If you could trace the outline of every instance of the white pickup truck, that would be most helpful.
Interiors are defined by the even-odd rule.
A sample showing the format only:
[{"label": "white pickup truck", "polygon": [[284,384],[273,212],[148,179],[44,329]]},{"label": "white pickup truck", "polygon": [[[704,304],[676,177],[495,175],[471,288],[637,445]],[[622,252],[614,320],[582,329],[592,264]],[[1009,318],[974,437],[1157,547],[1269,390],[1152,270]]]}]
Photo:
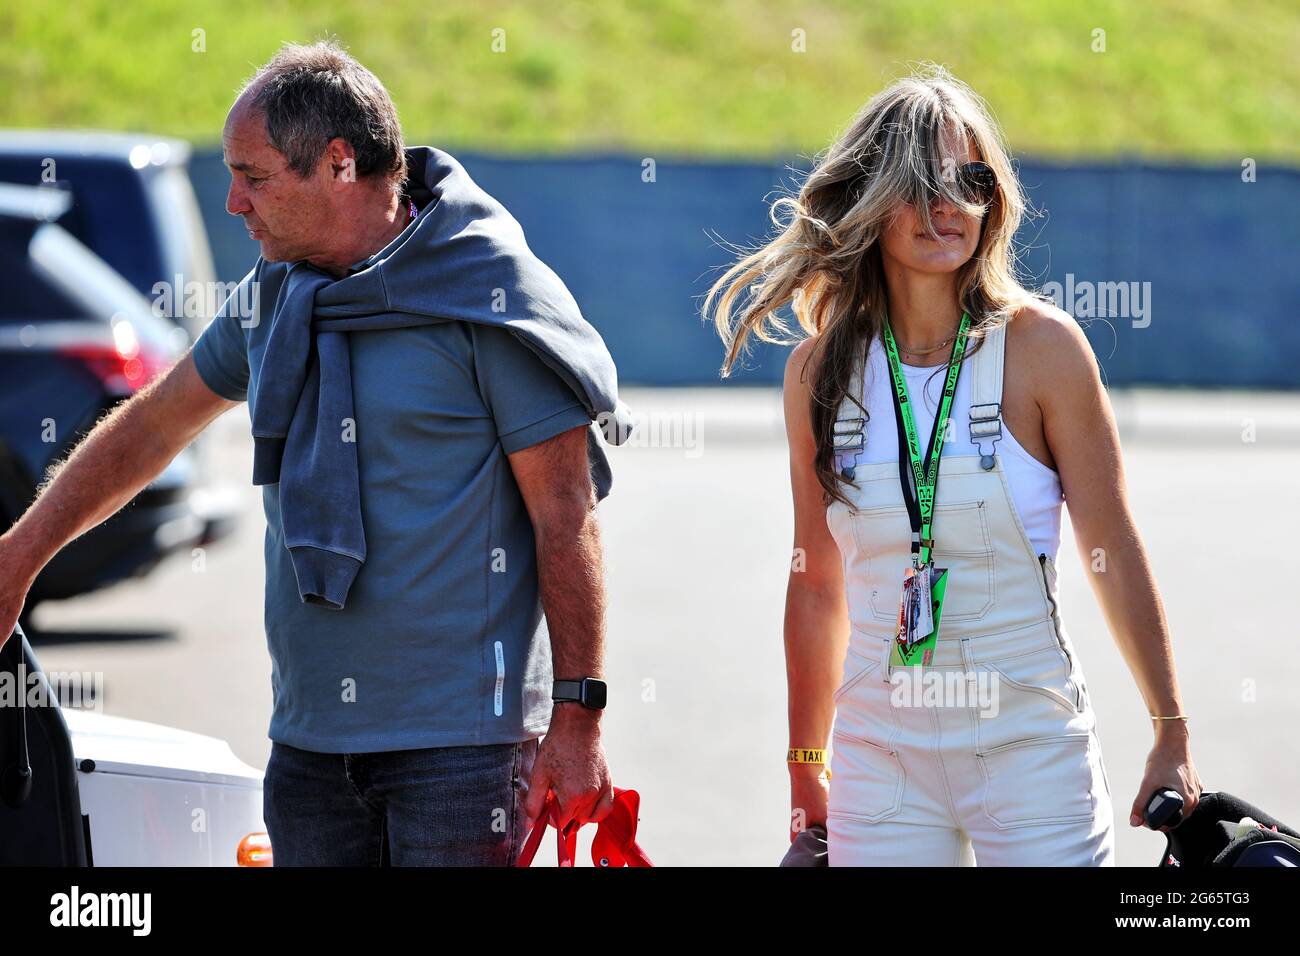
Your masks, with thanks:
[{"label": "white pickup truck", "polygon": [[0,653],[0,865],[129,866],[271,866],[271,853],[262,818],[262,773],[238,759],[225,741],[169,727],[82,710],[61,709],[19,627]]}]

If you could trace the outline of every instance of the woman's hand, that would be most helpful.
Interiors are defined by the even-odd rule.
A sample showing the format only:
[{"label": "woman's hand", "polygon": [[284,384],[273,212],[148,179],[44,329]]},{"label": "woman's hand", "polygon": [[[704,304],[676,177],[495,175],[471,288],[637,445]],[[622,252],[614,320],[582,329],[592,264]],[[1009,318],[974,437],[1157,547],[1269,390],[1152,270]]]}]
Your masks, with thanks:
[{"label": "woman's hand", "polygon": [[[1161,726],[1157,730],[1157,738],[1148,757],[1144,776],[1130,812],[1130,826],[1139,827],[1145,824],[1144,811],[1147,803],[1156,791],[1166,788],[1176,791],[1183,799],[1183,819],[1188,818],[1198,805],[1202,789],[1202,784],[1192,762],[1189,738],[1185,721],[1158,721]],[[1169,827],[1160,827],[1163,832]]]},{"label": "woman's hand", "polygon": [[791,796],[790,841],[794,841],[798,833],[814,825],[826,826],[827,820],[829,787],[824,766],[819,764],[790,764]]}]

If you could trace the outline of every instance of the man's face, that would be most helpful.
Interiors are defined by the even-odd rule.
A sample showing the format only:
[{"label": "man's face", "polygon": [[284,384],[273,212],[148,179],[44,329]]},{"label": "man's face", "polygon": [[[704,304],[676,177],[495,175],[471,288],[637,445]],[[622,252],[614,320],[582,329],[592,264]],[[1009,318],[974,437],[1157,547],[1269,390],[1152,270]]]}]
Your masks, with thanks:
[{"label": "man's face", "polygon": [[328,180],[322,178],[320,165],[304,179],[288,167],[285,156],[269,144],[263,117],[239,100],[231,110],[223,130],[224,161],[231,173],[231,182],[226,205],[227,213],[242,217],[251,237],[259,241],[262,257],[268,261],[297,261],[311,258],[323,252],[328,229],[329,192]]}]

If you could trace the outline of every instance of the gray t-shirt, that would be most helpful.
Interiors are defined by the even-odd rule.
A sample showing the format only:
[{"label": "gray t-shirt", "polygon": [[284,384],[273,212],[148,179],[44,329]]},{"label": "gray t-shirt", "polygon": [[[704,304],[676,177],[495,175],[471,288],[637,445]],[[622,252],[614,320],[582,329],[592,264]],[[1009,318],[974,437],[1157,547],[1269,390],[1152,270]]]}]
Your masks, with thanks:
[{"label": "gray t-shirt", "polygon": [[[279,519],[278,483],[264,486],[266,587],[265,626],[271,659],[274,706],[269,738],[301,749],[336,753],[516,742],[544,734],[551,710],[551,650],[539,599],[533,530],[506,455],[592,421],[575,393],[512,333],[503,328],[453,321],[440,324],[350,334],[350,348],[361,502],[368,554],[341,611],[302,603]],[[259,377],[248,361],[249,328],[227,307],[209,325],[192,348],[197,372],[215,393],[242,402]]]}]

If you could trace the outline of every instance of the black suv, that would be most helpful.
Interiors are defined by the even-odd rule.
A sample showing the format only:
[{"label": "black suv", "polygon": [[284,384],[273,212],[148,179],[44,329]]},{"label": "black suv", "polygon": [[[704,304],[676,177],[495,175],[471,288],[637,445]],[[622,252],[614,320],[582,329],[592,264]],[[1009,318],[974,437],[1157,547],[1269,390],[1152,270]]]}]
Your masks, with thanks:
[{"label": "black suv", "polygon": [[[212,262],[185,166],[186,144],[110,134],[33,134],[0,132],[0,530],[7,528],[30,503],[48,467],[65,454],[106,412],[170,366],[211,317]],[[23,618],[41,601],[74,596],[150,570],[167,554],[206,544],[229,533],[234,518],[233,494],[201,486],[199,449],[191,445],[123,510],[64,548],[41,573],[30,592]]]}]

